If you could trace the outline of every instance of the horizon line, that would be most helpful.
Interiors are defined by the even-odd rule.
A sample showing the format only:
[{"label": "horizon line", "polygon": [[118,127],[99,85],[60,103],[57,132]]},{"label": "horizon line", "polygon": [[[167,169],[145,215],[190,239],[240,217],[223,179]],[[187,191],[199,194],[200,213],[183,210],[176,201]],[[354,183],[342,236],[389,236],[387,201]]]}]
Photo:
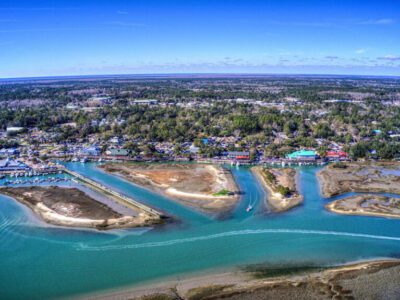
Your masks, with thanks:
[{"label": "horizon line", "polygon": [[180,72],[176,73],[135,73],[125,74],[121,73],[111,74],[93,74],[71,75],[59,75],[37,76],[6,77],[0,77],[0,81],[25,80],[44,80],[59,79],[100,78],[125,77],[155,78],[159,77],[168,78],[194,78],[197,76],[205,76],[205,78],[221,77],[226,76],[239,77],[248,77],[277,76],[275,77],[284,76],[291,77],[295,76],[314,77],[361,77],[384,78],[400,78],[400,75],[384,75],[362,74],[340,74],[318,73],[250,73],[220,72]]}]

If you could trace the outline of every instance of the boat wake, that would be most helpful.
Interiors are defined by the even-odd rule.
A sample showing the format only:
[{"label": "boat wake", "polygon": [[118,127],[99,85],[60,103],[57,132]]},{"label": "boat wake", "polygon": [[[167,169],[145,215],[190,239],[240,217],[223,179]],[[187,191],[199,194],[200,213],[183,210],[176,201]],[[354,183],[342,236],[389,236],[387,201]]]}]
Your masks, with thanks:
[{"label": "boat wake", "polygon": [[382,240],[400,241],[400,237],[383,236],[358,233],[341,232],[333,231],[305,230],[297,229],[262,229],[258,230],[244,230],[224,232],[222,233],[181,239],[177,239],[160,242],[153,242],[137,244],[121,245],[95,246],[91,246],[81,243],[79,245],[76,249],[80,251],[100,251],[117,250],[134,249],[145,248],[162,247],[186,243],[215,239],[232,236],[266,234],[296,234],[313,235],[332,236],[351,237]]}]

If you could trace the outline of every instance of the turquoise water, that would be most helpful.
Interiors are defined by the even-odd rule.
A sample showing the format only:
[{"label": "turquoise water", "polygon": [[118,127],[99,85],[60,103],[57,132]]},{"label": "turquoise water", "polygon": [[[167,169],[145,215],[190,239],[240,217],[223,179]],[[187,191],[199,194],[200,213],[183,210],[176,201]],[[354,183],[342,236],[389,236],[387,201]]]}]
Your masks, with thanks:
[{"label": "turquoise water", "polygon": [[[400,221],[392,219],[335,215],[324,210],[323,206],[330,201],[321,197],[316,177],[317,167],[301,167],[300,172],[301,193],[305,196],[304,205],[283,214],[268,213],[263,204],[264,192],[248,168],[243,167],[231,169],[244,194],[238,206],[232,214],[219,221],[189,209],[163,197],[129,183],[118,177],[103,173],[91,164],[69,163],[68,167],[149,205],[156,207],[179,218],[180,222],[151,230],[143,229],[120,230],[105,232],[50,227],[37,220],[26,208],[6,197],[0,195],[0,299],[43,299],[70,296],[133,285],[170,278],[181,278],[188,274],[213,270],[225,270],[259,262],[278,264],[310,264],[329,265],[364,259],[400,256]],[[254,204],[254,210],[248,213],[244,210],[250,202]]]}]

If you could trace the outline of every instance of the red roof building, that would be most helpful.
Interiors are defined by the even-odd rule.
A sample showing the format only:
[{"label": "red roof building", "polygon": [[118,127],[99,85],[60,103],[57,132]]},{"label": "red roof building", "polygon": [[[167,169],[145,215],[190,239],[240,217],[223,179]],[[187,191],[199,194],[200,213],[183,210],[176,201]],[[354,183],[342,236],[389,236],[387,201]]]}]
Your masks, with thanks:
[{"label": "red roof building", "polygon": [[326,153],[326,157],[330,159],[346,159],[348,158],[348,154],[346,152],[342,151],[327,151]]}]

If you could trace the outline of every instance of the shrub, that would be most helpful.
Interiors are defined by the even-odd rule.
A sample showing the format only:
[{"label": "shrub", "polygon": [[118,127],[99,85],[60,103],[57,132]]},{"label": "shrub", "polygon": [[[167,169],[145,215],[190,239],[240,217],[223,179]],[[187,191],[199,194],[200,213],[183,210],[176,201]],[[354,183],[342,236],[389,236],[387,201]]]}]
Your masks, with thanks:
[{"label": "shrub", "polygon": [[290,195],[291,191],[289,188],[281,185],[278,185],[277,190],[278,192],[284,196],[286,196]]}]

